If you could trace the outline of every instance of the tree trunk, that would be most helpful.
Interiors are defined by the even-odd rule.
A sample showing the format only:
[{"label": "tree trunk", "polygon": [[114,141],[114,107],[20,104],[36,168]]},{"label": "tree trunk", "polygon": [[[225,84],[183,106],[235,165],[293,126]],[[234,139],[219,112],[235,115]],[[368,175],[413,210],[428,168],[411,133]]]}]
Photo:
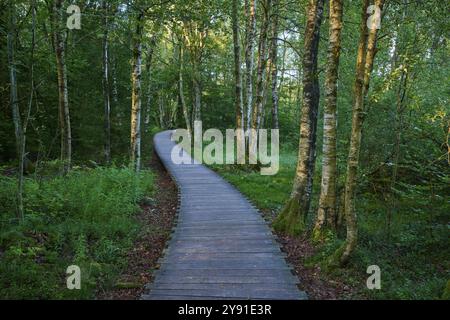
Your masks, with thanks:
[{"label": "tree trunk", "polygon": [[16,144],[16,150],[19,164],[18,177],[17,202],[17,216],[22,222],[24,218],[23,195],[23,181],[24,155],[24,143],[25,143],[23,130],[21,122],[21,118],[18,98],[17,87],[16,62],[15,60],[16,24],[15,4],[10,0],[9,7],[9,24],[7,38],[7,51],[10,80],[10,103],[12,110],[12,116],[14,125]]},{"label": "tree trunk", "polygon": [[270,20],[270,14],[271,0],[265,0],[263,4],[263,19],[260,32],[260,36],[258,50],[257,82],[256,87],[256,100],[253,106],[252,115],[252,122],[251,129],[260,129],[262,111],[264,98],[264,83],[266,75],[267,69],[267,51],[268,31]]},{"label": "tree trunk", "polygon": [[145,129],[143,130],[147,131],[150,122],[150,118],[152,99],[152,81],[151,83],[152,77],[152,64],[155,46],[156,46],[156,35],[153,35],[150,40],[147,56],[146,67],[147,81],[148,79],[147,90],[147,99],[146,104],[145,119],[144,123],[145,125]]},{"label": "tree trunk", "polygon": [[[277,90],[278,92],[282,89],[285,77],[286,68],[285,63],[286,65],[286,60],[287,46],[285,43],[283,46],[282,56],[281,54],[282,59],[281,62],[280,79]],[[289,97],[290,99],[290,96]]]},{"label": "tree trunk", "polygon": [[391,227],[393,212],[395,212],[397,206],[396,199],[394,191],[397,181],[398,173],[398,168],[400,160],[401,151],[400,149],[402,141],[403,121],[403,114],[405,110],[405,99],[407,91],[407,87],[409,75],[409,67],[405,60],[405,68],[402,70],[399,81],[399,85],[397,93],[397,101],[395,121],[395,134],[393,156],[393,164],[391,180],[390,185],[390,204],[387,211],[387,237],[389,242],[391,234]]},{"label": "tree trunk", "polygon": [[195,61],[193,64],[193,86],[194,94],[193,115],[193,122],[197,121],[201,121],[201,84],[199,67]]},{"label": "tree trunk", "polygon": [[186,47],[188,48],[190,55],[192,71],[193,102],[192,119],[191,127],[195,121],[201,121],[202,94],[201,73],[202,56],[206,41],[207,35],[207,29],[204,25],[200,26],[194,22],[184,24],[183,31],[183,35]]},{"label": "tree trunk", "polygon": [[236,139],[238,148],[237,157],[237,164],[245,164],[245,159],[244,155],[241,151],[245,150],[244,129],[244,124],[243,101],[242,84],[241,61],[241,50],[239,36],[239,13],[238,6],[239,8],[238,0],[233,0],[232,7],[232,14],[233,36],[234,49],[235,81],[235,114],[237,133]]},{"label": "tree trunk", "polygon": [[136,29],[133,38],[133,48],[132,71],[132,93],[131,128],[131,140],[130,161],[136,172],[140,171],[141,159],[141,76],[142,66],[141,68],[142,60],[142,39],[144,16],[143,12],[139,12],[136,22]]},{"label": "tree trunk", "polygon": [[310,0],[307,10],[307,21],[305,33],[303,65],[303,96],[302,111],[300,127],[300,137],[297,168],[290,199],[285,207],[275,221],[274,227],[278,230],[286,232],[290,234],[297,234],[303,231],[305,226],[305,219],[309,211],[316,154],[316,140],[317,118],[319,99],[319,87],[317,69],[318,48],[320,35],[320,28],[322,21],[324,0]]},{"label": "tree trunk", "polygon": [[340,51],[340,44],[342,24],[342,20],[343,0],[330,0],[330,13],[329,42],[325,88],[326,92],[324,111],[323,155],[322,166],[322,174],[321,191],[319,201],[319,207],[313,233],[313,239],[317,241],[323,240],[323,232],[326,227],[333,229],[336,227],[336,181],[337,170],[336,147],[336,127],[337,121],[336,116],[338,75]]},{"label": "tree trunk", "polygon": [[267,45],[270,14],[271,0],[265,0],[262,5],[263,7],[263,20],[261,26],[258,50],[257,82],[256,87],[256,99],[252,110],[251,129],[251,133],[249,136],[249,162],[255,165],[257,161],[256,157],[257,151],[257,133],[260,128],[264,101],[265,84],[267,68]]},{"label": "tree trunk", "polygon": [[61,159],[63,163],[63,170],[65,174],[70,170],[71,164],[72,145],[71,128],[69,108],[67,76],[65,57],[65,48],[66,30],[63,17],[64,15],[63,0],[55,0],[54,5],[54,17],[55,21],[54,26],[54,38],[56,59],[56,63],[58,78],[59,100],[59,116],[60,124],[61,146]]},{"label": "tree trunk", "polygon": [[[354,97],[352,119],[352,127],[347,167],[347,172],[345,188],[345,202],[344,206],[347,229],[347,233],[346,240],[342,247],[337,250],[331,258],[329,262],[330,266],[341,265],[345,264],[356,247],[358,234],[357,223],[357,217],[355,209],[355,195],[359,162],[359,157],[361,146],[362,128],[365,112],[365,100],[369,87],[373,63],[376,52],[377,28],[372,28],[368,31],[366,23],[368,18],[367,11],[369,0],[364,0],[363,4],[362,19],[360,28],[361,32],[358,49],[356,68],[356,78],[354,92]],[[384,0],[375,0],[375,5],[382,9]]]},{"label": "tree trunk", "polygon": [[24,217],[23,188],[24,188],[24,172],[26,157],[26,136],[28,125],[29,120],[31,115],[31,111],[33,102],[33,97],[35,93],[34,72],[34,58],[36,39],[36,19],[37,11],[36,0],[31,0],[32,25],[31,45],[30,62],[30,95],[28,103],[28,106],[23,124],[20,145],[19,163],[18,182],[18,211],[20,219],[23,221]]},{"label": "tree trunk", "polygon": [[183,116],[185,122],[186,128],[188,132],[190,137],[192,137],[192,132],[190,120],[189,111],[186,104],[184,94],[184,82],[183,78],[184,62],[184,54],[183,45],[181,41],[180,40],[179,49],[179,76],[178,83],[179,97],[182,108]]},{"label": "tree trunk", "polygon": [[106,164],[110,164],[111,160],[111,125],[110,116],[111,112],[110,99],[109,69],[109,46],[108,33],[109,29],[108,18],[108,5],[106,0],[102,0],[102,7],[104,14],[103,24],[104,28],[103,41],[103,86],[104,108],[104,155]]},{"label": "tree trunk", "polygon": [[246,98],[245,105],[247,112],[247,129],[251,128],[251,120],[253,101],[253,80],[254,58],[254,52],[256,32],[256,0],[246,0],[245,4],[246,8],[246,19],[247,17],[246,36],[245,61],[246,67]]},{"label": "tree trunk", "polygon": [[118,90],[117,77],[117,73],[116,60],[114,54],[110,54],[111,58],[111,66],[112,86],[111,91],[112,96],[112,100],[115,106],[116,105],[117,105],[119,97],[118,96]]},{"label": "tree trunk", "polygon": [[158,100],[159,114],[159,118],[160,128],[162,129],[166,129],[166,125],[165,120],[166,116],[165,114],[164,97],[164,93],[161,89],[158,95]]},{"label": "tree trunk", "polygon": [[19,159],[20,153],[20,144],[22,133],[22,127],[21,120],[18,97],[17,88],[17,76],[15,56],[16,30],[16,19],[15,6],[12,0],[9,4],[10,16],[9,27],[7,37],[7,48],[8,62],[10,82],[10,102],[12,113],[12,117],[14,125],[16,144],[16,148],[17,156]]},{"label": "tree trunk", "polygon": [[278,32],[279,14],[280,12],[278,7],[279,5],[279,0],[274,0],[273,6],[277,9],[274,13],[272,24],[272,30],[271,53],[271,77],[272,81],[271,85],[272,95],[272,129],[279,129],[278,107],[279,103],[278,88]]}]

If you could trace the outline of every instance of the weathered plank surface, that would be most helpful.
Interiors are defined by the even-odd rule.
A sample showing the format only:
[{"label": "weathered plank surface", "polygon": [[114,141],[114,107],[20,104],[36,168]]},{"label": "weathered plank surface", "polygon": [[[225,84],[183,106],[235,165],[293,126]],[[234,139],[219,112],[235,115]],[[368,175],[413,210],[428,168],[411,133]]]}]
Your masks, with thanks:
[{"label": "weathered plank surface", "polygon": [[155,280],[148,288],[142,299],[170,300],[179,299],[306,299],[306,294],[297,288],[298,279],[292,273],[270,229],[258,211],[236,189],[207,167],[196,163],[177,165],[171,161],[172,148],[178,148],[171,140],[171,130],[156,135],[154,139],[155,149],[162,162],[179,187],[180,205],[177,224],[171,239],[160,262],[160,268],[154,273]]}]

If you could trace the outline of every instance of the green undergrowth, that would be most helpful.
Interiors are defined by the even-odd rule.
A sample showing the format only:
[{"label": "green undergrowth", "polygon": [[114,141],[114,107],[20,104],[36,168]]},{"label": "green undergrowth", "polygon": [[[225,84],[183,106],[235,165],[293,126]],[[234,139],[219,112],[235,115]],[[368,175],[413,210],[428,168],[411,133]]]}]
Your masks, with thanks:
[{"label": "green undergrowth", "polygon": [[[131,248],[140,228],[135,216],[140,209],[138,203],[146,195],[153,193],[153,174],[149,171],[143,171],[139,174],[134,173],[132,169],[112,167],[108,168],[97,167],[93,168],[74,169],[65,177],[57,175],[26,179],[24,191],[25,219],[21,222],[16,219],[15,202],[16,178],[0,176],[0,297],[4,299],[89,299],[94,298],[97,292],[111,287],[120,271],[126,267],[126,252]],[[81,267],[81,290],[68,290],[66,286],[66,268],[72,264]]]},{"label": "green undergrowth", "polygon": [[[448,238],[448,214],[450,207],[445,195],[448,190],[444,187],[434,186],[431,200],[429,185],[399,184],[390,228],[387,227],[387,213],[391,205],[382,196],[364,188],[358,193],[356,206],[358,213],[359,236],[358,247],[347,266],[328,270],[327,277],[336,278],[355,287],[359,298],[384,299],[442,299],[448,296],[449,263],[450,249]],[[296,164],[296,152],[283,149],[280,153],[280,172],[274,176],[263,176],[257,171],[252,171],[240,166],[211,166],[257,205],[260,209],[275,214],[281,211],[288,200],[291,190]],[[306,265],[320,265],[324,267],[336,250],[342,246],[345,236],[345,227],[336,235],[328,233],[324,242],[318,246],[317,254],[307,259]],[[367,269],[371,265],[378,265],[381,269],[381,290],[370,290],[366,289]],[[314,193],[311,210],[307,220],[308,234],[312,227],[312,222],[317,209],[315,206],[320,188],[320,172],[317,172],[314,183]]]}]

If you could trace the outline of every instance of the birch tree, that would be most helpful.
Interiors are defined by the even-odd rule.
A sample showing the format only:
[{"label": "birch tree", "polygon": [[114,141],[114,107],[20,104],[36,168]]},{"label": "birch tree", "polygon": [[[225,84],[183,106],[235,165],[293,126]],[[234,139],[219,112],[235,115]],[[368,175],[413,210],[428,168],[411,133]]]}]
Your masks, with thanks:
[{"label": "birch tree", "polygon": [[9,24],[7,38],[7,46],[8,66],[9,70],[10,90],[10,104],[12,112],[12,116],[14,125],[14,131],[15,135],[17,156],[19,156],[20,143],[22,134],[22,128],[17,87],[17,75],[15,54],[16,34],[16,26],[17,28],[15,6],[13,1],[9,1]]},{"label": "birch tree", "polygon": [[16,140],[16,147],[18,160],[17,189],[17,217],[23,221],[24,217],[24,203],[23,196],[25,163],[27,159],[26,154],[26,134],[35,92],[34,73],[34,58],[36,38],[36,10],[37,12],[36,0],[32,0],[30,4],[30,10],[32,17],[31,44],[30,55],[30,63],[29,67],[30,73],[30,94],[27,107],[25,110],[25,116],[22,122],[18,96],[15,51],[16,35],[17,31],[16,14],[15,6],[11,0],[9,3],[9,23],[7,37],[7,49],[8,63],[10,82],[10,103],[12,110],[13,121]]},{"label": "birch tree", "polygon": [[318,241],[322,238],[324,229],[327,227],[334,229],[336,224],[336,174],[337,170],[336,155],[336,127],[337,121],[336,117],[337,99],[337,90],[340,50],[343,7],[343,0],[330,0],[329,5],[329,41],[325,87],[325,95],[323,137],[322,179],[321,184],[321,191],[319,201],[319,206],[313,233],[313,238]]},{"label": "birch tree", "polygon": [[303,71],[303,89],[302,112],[300,126],[300,136],[297,166],[292,190],[290,198],[284,208],[274,222],[274,226],[277,230],[286,232],[290,234],[297,234],[303,231],[305,226],[305,219],[308,212],[311,198],[314,168],[316,153],[316,138],[317,116],[319,101],[319,87],[317,69],[318,48],[320,35],[320,28],[322,21],[324,0],[310,0],[306,11],[307,20],[304,39],[304,55],[302,63]]},{"label": "birch tree", "polygon": [[184,24],[183,32],[186,48],[189,50],[192,72],[193,100],[192,121],[192,126],[195,121],[200,121],[201,119],[202,93],[201,85],[201,69],[200,71],[203,56],[203,52],[206,44],[206,40],[208,32],[206,27],[203,22],[191,21]]},{"label": "birch tree", "polygon": [[107,0],[102,0],[103,20],[103,25],[104,29],[103,38],[103,87],[104,109],[104,153],[105,161],[108,165],[111,160],[111,121],[110,117],[111,113],[110,96],[110,84],[109,79],[110,75],[109,66],[109,23],[108,18],[109,10]]},{"label": "birch tree", "polygon": [[254,52],[256,33],[256,9],[257,1],[253,0],[245,0],[246,22],[246,39],[245,58],[246,72],[245,77],[246,79],[245,106],[247,114],[247,123],[246,127],[249,129],[251,126],[251,121],[253,101],[253,81],[254,59]]},{"label": "birch tree", "polygon": [[257,161],[256,157],[257,149],[257,133],[260,128],[264,102],[265,84],[267,69],[268,33],[270,18],[271,0],[264,0],[262,4],[263,17],[262,19],[260,33],[259,37],[258,52],[257,78],[256,83],[256,98],[252,108],[251,131],[249,138],[249,162],[255,165]]},{"label": "birch tree", "polygon": [[179,98],[182,109],[183,116],[185,123],[186,128],[190,137],[192,137],[192,132],[190,120],[189,111],[185,101],[184,92],[184,80],[183,76],[184,68],[184,49],[182,40],[179,40],[179,59],[178,82],[178,90]]},{"label": "birch tree", "polygon": [[[234,65],[235,87],[235,114],[237,133],[237,145],[239,150],[245,150],[244,129],[244,119],[243,102],[242,83],[241,60],[241,52],[239,32],[239,9],[240,5],[238,0],[233,0],[232,5],[232,22],[233,34],[234,56]],[[237,163],[241,164],[245,163],[245,157],[238,151],[237,156],[238,156]]]},{"label": "birch tree", "polygon": [[64,14],[63,0],[54,0],[53,13],[54,21],[53,28],[53,32],[55,51],[58,84],[59,106],[59,119],[61,146],[61,159],[63,163],[63,170],[65,174],[70,170],[72,154],[72,140],[71,125],[69,107],[66,58],[66,41],[67,33],[64,18]]},{"label": "birch tree", "polygon": [[131,118],[131,132],[130,155],[130,162],[136,171],[140,171],[141,159],[141,85],[142,63],[142,39],[144,19],[144,12],[139,9],[135,22],[135,31],[133,35],[133,39],[132,74],[131,73],[132,85],[132,95]]},{"label": "birch tree", "polygon": [[273,14],[272,23],[272,28],[271,51],[271,83],[272,105],[272,128],[277,129],[279,128],[278,108],[279,108],[278,83],[278,40],[279,18],[280,10],[279,8],[280,4],[279,0],[273,0],[273,6],[275,10]]},{"label": "birch tree", "polygon": [[156,44],[158,28],[155,32],[151,37],[148,46],[147,53],[145,70],[147,81],[146,101],[145,120],[144,122],[145,126],[145,131],[147,131],[150,123],[150,116],[152,104],[152,96],[153,92],[152,87],[152,66]]},{"label": "birch tree", "polygon": [[[346,242],[330,257],[329,264],[332,266],[345,264],[356,247],[358,235],[357,221],[357,217],[355,209],[355,196],[359,163],[359,156],[361,148],[362,128],[366,110],[366,103],[365,102],[370,83],[370,78],[372,71],[376,50],[377,34],[378,32],[376,19],[372,20],[373,24],[368,28],[367,23],[369,16],[367,12],[369,5],[369,0],[364,0],[362,10],[360,29],[360,37],[359,41],[356,65],[356,78],[354,88],[354,98],[352,110],[352,125],[345,187],[345,200],[344,207],[346,223]],[[384,0],[375,0],[375,6],[382,11]]]}]

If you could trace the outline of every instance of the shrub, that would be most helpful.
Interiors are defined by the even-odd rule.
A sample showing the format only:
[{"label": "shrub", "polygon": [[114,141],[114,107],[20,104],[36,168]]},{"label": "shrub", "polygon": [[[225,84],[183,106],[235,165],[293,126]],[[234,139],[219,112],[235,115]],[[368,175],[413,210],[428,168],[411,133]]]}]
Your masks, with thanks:
[{"label": "shrub", "polygon": [[[15,200],[16,182],[14,178],[0,177],[0,297],[8,299],[47,299],[70,298],[92,298],[100,287],[111,285],[115,277],[126,265],[125,255],[137,234],[139,226],[134,216],[139,210],[138,201],[153,191],[153,175],[148,170],[138,174],[127,168],[104,168],[98,167],[91,169],[76,169],[66,176],[56,176],[42,180],[26,179],[24,192],[25,214],[25,221],[19,224],[15,218]],[[79,265],[82,272],[82,290],[68,290],[65,286],[65,272],[67,267],[73,264]]]}]

